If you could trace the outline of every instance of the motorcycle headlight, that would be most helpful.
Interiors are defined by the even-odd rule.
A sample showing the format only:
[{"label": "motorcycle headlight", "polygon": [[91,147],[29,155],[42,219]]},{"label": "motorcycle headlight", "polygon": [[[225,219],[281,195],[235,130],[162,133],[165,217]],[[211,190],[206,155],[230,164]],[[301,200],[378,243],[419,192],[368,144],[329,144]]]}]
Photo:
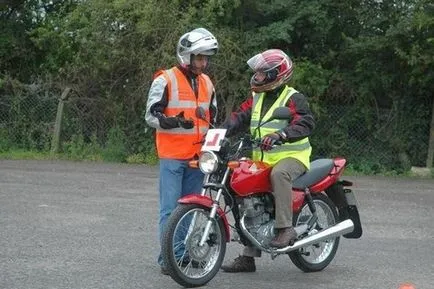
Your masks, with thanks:
[{"label": "motorcycle headlight", "polygon": [[199,158],[199,167],[201,171],[205,174],[210,174],[216,171],[218,167],[219,161],[219,160],[218,156],[214,153],[210,151],[204,151]]}]

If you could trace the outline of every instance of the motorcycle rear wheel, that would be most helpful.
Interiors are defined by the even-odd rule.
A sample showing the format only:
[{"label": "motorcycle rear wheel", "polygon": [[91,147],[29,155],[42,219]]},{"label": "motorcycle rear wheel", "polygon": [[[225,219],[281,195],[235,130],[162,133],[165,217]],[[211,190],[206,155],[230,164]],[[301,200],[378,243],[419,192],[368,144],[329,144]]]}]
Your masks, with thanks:
[{"label": "motorcycle rear wheel", "polygon": [[172,213],[168,220],[162,241],[162,253],[163,261],[170,276],[179,284],[185,287],[195,287],[202,286],[209,282],[218,272],[223,261],[226,249],[226,244],[224,224],[221,219],[217,217],[213,221],[208,238],[203,246],[199,246],[209,215],[211,209],[197,204],[179,204]]},{"label": "motorcycle rear wheel", "polygon": [[[336,237],[300,249],[289,253],[289,256],[292,262],[301,270],[305,272],[313,272],[320,271],[327,267],[334,258],[338,248],[340,237]],[[318,218],[316,227],[309,233],[310,235],[335,225],[339,219],[336,206],[334,204],[325,194],[317,194],[312,195]],[[308,219],[312,214],[306,201],[303,205],[301,210],[293,216],[293,225],[298,226],[306,223]]]}]

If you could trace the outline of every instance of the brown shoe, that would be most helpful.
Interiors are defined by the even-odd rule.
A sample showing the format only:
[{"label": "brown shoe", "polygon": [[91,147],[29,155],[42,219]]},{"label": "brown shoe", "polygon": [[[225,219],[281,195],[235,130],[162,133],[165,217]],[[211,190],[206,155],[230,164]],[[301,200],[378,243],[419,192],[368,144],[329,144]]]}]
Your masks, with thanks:
[{"label": "brown shoe", "polygon": [[293,227],[288,227],[286,228],[278,229],[278,233],[270,243],[270,247],[282,248],[286,247],[290,245],[291,246],[294,244],[297,237],[297,233]]},{"label": "brown shoe", "polygon": [[255,272],[256,268],[255,264],[254,257],[242,256],[238,256],[240,257],[235,258],[233,262],[227,265],[225,265],[221,266],[221,269],[225,272],[231,273],[246,272]]}]

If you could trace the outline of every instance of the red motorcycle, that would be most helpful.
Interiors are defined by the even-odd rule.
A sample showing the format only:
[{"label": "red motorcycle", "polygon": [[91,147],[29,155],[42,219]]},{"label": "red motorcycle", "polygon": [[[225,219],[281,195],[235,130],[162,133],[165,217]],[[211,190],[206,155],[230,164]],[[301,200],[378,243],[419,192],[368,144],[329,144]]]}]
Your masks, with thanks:
[{"label": "red motorcycle", "polygon": [[[190,166],[199,168],[206,174],[201,194],[191,194],[179,200],[179,204],[169,218],[163,238],[162,247],[163,260],[172,279],[184,287],[195,287],[204,285],[218,273],[224,258],[226,249],[226,242],[237,241],[245,245],[254,246],[262,251],[270,254],[273,259],[282,254],[288,254],[292,262],[300,269],[305,272],[321,271],[328,266],[336,254],[341,236],[348,238],[361,238],[362,229],[355,197],[350,187],[353,183],[339,179],[344,170],[346,162],[345,158],[319,159],[312,162],[310,170],[293,182],[293,225],[299,235],[294,245],[283,248],[274,248],[269,245],[274,236],[274,201],[269,176],[272,167],[265,163],[243,157],[246,147],[258,144],[258,140],[252,140],[251,135],[246,135],[233,144],[225,137],[226,129],[210,129],[207,134],[199,160],[190,162]],[[290,119],[287,108],[280,108],[275,110],[271,119]],[[227,216],[231,212],[234,220],[229,223]]]}]

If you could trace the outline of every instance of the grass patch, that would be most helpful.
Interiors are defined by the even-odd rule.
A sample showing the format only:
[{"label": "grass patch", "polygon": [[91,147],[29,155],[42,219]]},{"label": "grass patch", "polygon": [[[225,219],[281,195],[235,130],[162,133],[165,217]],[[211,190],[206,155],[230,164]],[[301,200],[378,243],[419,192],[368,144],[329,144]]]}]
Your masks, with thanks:
[{"label": "grass patch", "polygon": [[[80,146],[72,145],[70,143],[65,152],[53,154],[48,151],[39,151],[19,149],[10,149],[6,151],[0,151],[0,159],[15,160],[61,160],[84,161],[107,162],[125,162],[131,164],[137,164],[154,165],[158,164],[158,157],[154,149],[146,153],[140,153],[129,155],[124,157],[125,153],[123,149],[119,152],[115,149],[116,145],[109,146],[109,149],[100,147],[94,144],[85,145],[79,141]],[[415,175],[409,171],[382,170],[377,172],[350,165],[345,170],[343,176],[370,176],[374,175],[385,176],[402,176],[416,178],[434,178],[434,169],[431,169],[431,175],[423,177]]]},{"label": "grass patch", "polygon": [[19,160],[48,160],[57,159],[60,157],[57,155],[53,155],[48,152],[33,151],[18,149],[14,149],[8,151],[0,152],[0,158],[2,159]]},{"label": "grass patch", "polygon": [[87,149],[85,153],[77,154],[71,154],[69,150],[65,153],[60,153],[52,154],[51,152],[43,151],[38,151],[19,149],[11,149],[7,151],[0,151],[0,159],[9,160],[60,160],[83,161],[106,162],[126,162],[132,164],[137,164],[156,165],[158,162],[158,157],[153,153],[155,152],[150,152],[147,154],[140,153],[127,156],[123,159],[116,158],[114,159],[111,157],[115,154],[111,153],[107,159],[106,150],[100,149],[100,151],[93,150],[89,151]]}]

